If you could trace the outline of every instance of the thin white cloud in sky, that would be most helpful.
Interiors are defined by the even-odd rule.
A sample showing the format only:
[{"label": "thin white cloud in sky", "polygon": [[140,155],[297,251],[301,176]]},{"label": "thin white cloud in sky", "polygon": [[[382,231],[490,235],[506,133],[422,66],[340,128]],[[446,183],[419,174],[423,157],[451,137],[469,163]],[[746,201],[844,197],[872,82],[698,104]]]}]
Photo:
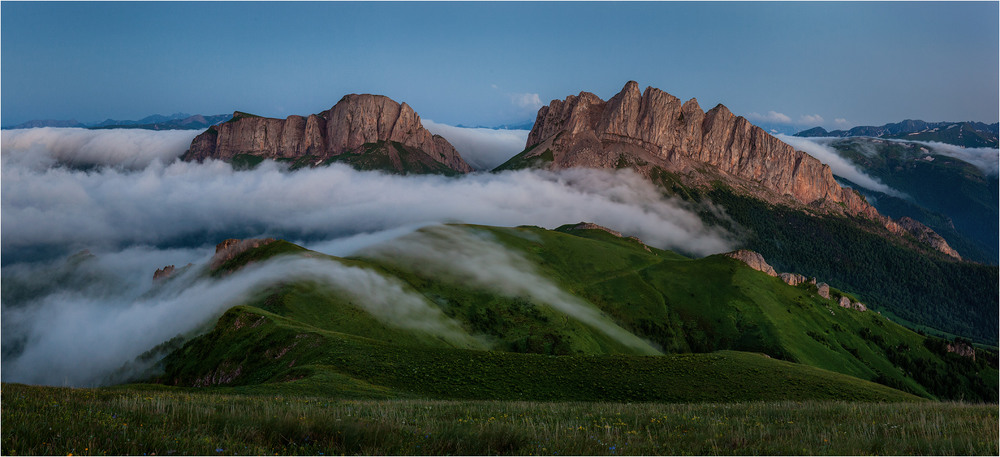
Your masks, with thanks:
[{"label": "thin white cloud in sky", "polygon": [[845,128],[850,126],[850,122],[843,118],[835,118],[834,123],[837,127],[841,128]]},{"label": "thin white cloud in sky", "polygon": [[543,104],[538,93],[517,93],[511,95],[512,103],[520,108],[535,110],[539,109]]},{"label": "thin white cloud in sky", "polygon": [[752,121],[768,122],[779,123],[791,123],[792,119],[788,116],[782,113],[774,111],[769,111],[765,114],[761,114],[756,112],[749,113],[746,117]]},{"label": "thin white cloud in sky", "polygon": [[823,117],[817,114],[812,115],[801,115],[797,123],[805,125],[807,124],[816,125],[823,124],[825,121]]}]

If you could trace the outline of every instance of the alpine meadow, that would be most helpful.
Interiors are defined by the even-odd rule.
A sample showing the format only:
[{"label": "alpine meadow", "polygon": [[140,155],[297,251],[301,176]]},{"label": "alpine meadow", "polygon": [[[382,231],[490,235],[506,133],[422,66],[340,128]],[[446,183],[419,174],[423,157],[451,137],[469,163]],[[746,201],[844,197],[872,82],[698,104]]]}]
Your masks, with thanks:
[{"label": "alpine meadow", "polygon": [[1000,391],[1000,123],[1000,31],[997,2],[728,3],[118,2],[107,3],[3,2],[0,6],[3,90],[0,142],[0,455],[998,455]]}]

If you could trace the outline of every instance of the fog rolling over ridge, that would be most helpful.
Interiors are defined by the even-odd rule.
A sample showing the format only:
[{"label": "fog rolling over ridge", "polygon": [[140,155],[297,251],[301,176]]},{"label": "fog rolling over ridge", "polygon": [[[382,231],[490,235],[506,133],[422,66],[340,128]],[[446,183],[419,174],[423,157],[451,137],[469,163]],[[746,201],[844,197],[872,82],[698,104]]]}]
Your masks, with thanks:
[{"label": "fog rolling over ridge", "polygon": [[122,251],[92,262],[114,265],[102,279],[112,292],[101,293],[85,290],[62,290],[13,306],[3,305],[3,381],[36,384],[82,386],[98,386],[129,381],[145,374],[164,353],[142,356],[167,341],[203,329],[230,307],[241,304],[269,287],[295,280],[314,282],[354,298],[358,306],[388,325],[438,336],[458,347],[482,347],[482,343],[466,333],[461,327],[421,296],[408,290],[402,283],[373,271],[329,261],[298,257],[279,257],[263,263],[250,265],[221,279],[210,279],[201,275],[203,264],[186,270],[178,277],[161,285],[129,277],[123,267],[134,265],[144,253]]},{"label": "fog rolling over ridge", "polygon": [[[343,165],[290,171],[271,160],[250,171],[235,171],[224,162],[189,163],[175,160],[188,146],[192,132],[88,131],[77,129],[37,129],[30,131],[3,131],[0,170],[0,246],[3,256],[3,381],[83,386],[121,382],[145,371],[162,353],[136,363],[137,357],[176,337],[206,328],[228,307],[242,303],[263,286],[294,277],[344,285],[371,314],[392,326],[415,325],[461,347],[482,345],[417,295],[381,276],[344,268],[316,274],[308,262],[266,263],[219,280],[202,280],[194,276],[223,238],[269,236],[307,242],[309,246],[341,256],[404,235],[420,227],[449,221],[501,226],[538,225],[550,228],[582,221],[595,222],[643,239],[648,244],[699,256],[731,250],[734,238],[723,230],[705,226],[685,202],[664,198],[647,180],[629,171],[567,170],[555,173],[530,171],[473,174],[455,178],[424,175],[403,176],[358,171]],[[562,296],[541,278],[515,293],[531,294],[612,334],[615,329]],[[192,261],[196,265],[160,289],[153,286],[152,271],[169,264],[181,267]]]},{"label": "fog rolling over ridge", "polygon": [[538,274],[530,263],[519,254],[495,242],[489,233],[466,230],[445,226],[438,226],[360,251],[359,256],[377,258],[383,262],[430,274],[437,279],[461,286],[473,286],[511,297],[522,297],[547,305],[604,333],[622,344],[650,355],[661,353],[647,342],[619,326],[593,306],[562,290],[554,283]]},{"label": "fog rolling over ridge", "polygon": [[883,183],[877,178],[867,174],[848,160],[840,156],[834,148],[828,146],[826,142],[818,141],[814,138],[797,137],[778,133],[776,137],[798,150],[805,152],[810,155],[829,165],[834,175],[848,179],[856,184],[865,188],[901,198],[907,198],[905,194]]}]

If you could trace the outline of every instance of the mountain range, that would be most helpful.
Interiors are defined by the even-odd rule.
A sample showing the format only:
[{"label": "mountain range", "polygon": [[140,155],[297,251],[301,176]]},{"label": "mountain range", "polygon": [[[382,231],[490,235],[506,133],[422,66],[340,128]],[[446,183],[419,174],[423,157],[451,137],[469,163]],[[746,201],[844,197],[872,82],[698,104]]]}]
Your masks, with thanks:
[{"label": "mountain range", "polygon": [[204,129],[212,125],[229,120],[232,116],[227,114],[213,115],[193,115],[178,112],[168,116],[156,114],[137,120],[121,120],[109,119],[96,123],[86,124],[73,120],[34,120],[4,128],[8,129],[20,129],[50,127],[68,127],[98,129],[136,129],[159,130],[193,130]]},{"label": "mountain range", "polygon": [[[720,104],[705,112],[694,98],[684,102],[664,91],[630,81],[609,101],[585,91],[540,107],[523,149],[490,173],[551,174],[575,167],[614,170],[656,184],[656,198],[669,198],[696,214],[703,225],[733,234],[736,251],[697,258],[651,246],[617,227],[575,221],[554,229],[456,224],[426,226],[395,239],[374,243],[348,257],[329,256],[280,239],[225,239],[208,262],[157,269],[145,299],[242,277],[257,285],[213,321],[161,343],[108,379],[137,380],[188,388],[222,388],[237,392],[302,393],[348,397],[595,401],[722,401],[848,399],[871,401],[964,400],[996,402],[1000,379],[997,356],[999,268],[986,262],[996,226],[975,227],[996,214],[997,202],[985,195],[997,182],[966,162],[879,140],[847,138],[832,147],[890,185],[914,196],[908,201],[859,191],[818,159],[787,144]],[[221,159],[237,170],[254,169],[267,160],[284,164],[281,172],[341,163],[363,171],[408,175],[433,174],[445,182],[474,172],[448,140],[428,132],[411,106],[377,94],[349,94],[321,113],[275,119],[238,111],[196,136],[179,160],[194,163]],[[55,266],[50,275],[65,283],[89,282],[86,252]],[[982,178],[982,185],[949,193],[953,184],[919,187],[917,183],[943,177],[950,183],[967,183]],[[5,279],[4,290],[30,295],[32,288]],[[137,378],[129,366],[153,366]],[[891,145],[872,153],[870,141]],[[17,347],[5,347],[5,357],[16,356]]]},{"label": "mountain range", "polygon": [[795,136],[806,137],[865,137],[903,139],[917,141],[933,141],[967,147],[982,147],[997,148],[1000,131],[1000,123],[988,124],[980,122],[929,122],[908,119],[898,123],[892,123],[879,126],[860,126],[845,130],[827,131],[821,127],[817,127],[796,133]]},{"label": "mountain range", "polygon": [[[704,222],[744,233],[743,246],[758,251],[781,268],[830,279],[831,284],[853,291],[900,320],[943,335],[963,335],[982,342],[994,342],[997,328],[993,303],[998,291],[979,279],[996,274],[996,268],[957,262],[961,257],[940,234],[911,218],[894,220],[882,214],[857,191],[839,185],[828,166],[804,152],[796,150],[719,104],[705,113],[694,99],[684,103],[664,91],[649,87],[642,92],[633,80],[607,102],[587,91],[541,107],[523,150],[494,171],[534,168],[554,170],[575,167],[632,169],[661,187],[665,193],[684,199],[701,208]],[[345,162],[359,169],[411,173],[463,174],[472,171],[445,139],[425,132],[411,108],[380,95],[348,95],[329,110],[307,117],[291,116],[281,121],[237,112],[231,120],[196,136],[182,160],[222,159],[232,161],[236,167],[252,166],[267,158],[291,163],[293,167]],[[723,207],[727,216],[719,218],[716,207]],[[929,286],[915,291],[914,282]]]}]

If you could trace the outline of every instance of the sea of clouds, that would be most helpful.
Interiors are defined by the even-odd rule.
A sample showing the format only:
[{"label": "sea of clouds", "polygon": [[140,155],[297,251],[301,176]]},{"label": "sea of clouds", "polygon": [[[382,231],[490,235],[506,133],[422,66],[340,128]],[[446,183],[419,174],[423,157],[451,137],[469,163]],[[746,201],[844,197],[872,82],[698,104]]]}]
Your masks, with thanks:
[{"label": "sea of clouds", "polygon": [[[328,254],[347,255],[366,248],[375,249],[421,227],[453,222],[503,226],[534,225],[550,228],[588,220],[643,239],[647,244],[699,256],[730,250],[734,244],[731,233],[704,225],[688,203],[663,197],[651,183],[630,171],[591,170],[482,172],[456,178],[360,172],[343,165],[293,171],[269,160],[251,171],[235,171],[224,162],[189,163],[178,160],[197,131],[100,130],[43,128],[0,132],[0,258],[2,262],[2,377],[3,381],[82,386],[119,382],[146,374],[152,359],[138,357],[169,340],[202,331],[225,311],[268,285],[292,277],[305,277],[342,288],[390,326],[414,324],[457,345],[474,346],[482,342],[466,334],[423,298],[375,272],[328,267],[320,269],[304,260],[265,263],[218,280],[202,280],[195,273],[213,255],[215,244],[227,237],[282,237]],[[548,282],[521,271],[521,281],[537,298],[636,348],[646,346]],[[468,146],[456,139],[456,147],[482,168],[489,168],[522,150],[524,138],[508,139],[510,132],[466,128]],[[181,266],[196,264],[170,287],[154,286],[152,271],[169,264]],[[484,248],[461,265],[505,258]],[[500,275],[513,271],[510,258],[488,271]]]},{"label": "sea of clouds", "polygon": [[[650,245],[700,256],[732,250],[736,243],[734,234],[704,224],[695,211],[718,209],[666,198],[650,182],[628,170],[590,170],[479,172],[462,177],[406,176],[357,171],[342,165],[293,171],[269,160],[251,171],[235,171],[224,162],[189,163],[177,160],[198,132],[42,128],[0,132],[0,255],[2,334],[2,377],[3,381],[78,386],[104,385],[147,376],[157,357],[171,348],[162,343],[186,338],[206,329],[226,310],[270,285],[291,278],[306,278],[338,288],[386,324],[431,333],[459,347],[482,347],[486,342],[465,332],[425,298],[377,272],[307,259],[281,259],[244,269],[221,280],[205,280],[196,274],[214,253],[214,245],[223,239],[270,236],[287,239],[318,251],[339,256],[361,253],[388,261],[411,262],[496,293],[525,296],[559,310],[629,346],[652,353],[656,350],[526,267],[526,261],[488,241],[453,233],[448,241],[412,235],[419,228],[454,222],[503,226],[534,225],[551,228],[587,220],[639,238]],[[446,137],[477,170],[489,170],[523,149],[527,131],[466,129],[431,123],[429,129]],[[900,194],[837,155],[823,140],[778,136],[785,141],[829,164],[835,173],[862,186],[890,194]],[[964,159],[993,175],[997,174],[997,150],[954,147],[932,143],[926,145],[937,153]],[[153,284],[152,273],[157,267],[195,264],[167,286]]]}]

